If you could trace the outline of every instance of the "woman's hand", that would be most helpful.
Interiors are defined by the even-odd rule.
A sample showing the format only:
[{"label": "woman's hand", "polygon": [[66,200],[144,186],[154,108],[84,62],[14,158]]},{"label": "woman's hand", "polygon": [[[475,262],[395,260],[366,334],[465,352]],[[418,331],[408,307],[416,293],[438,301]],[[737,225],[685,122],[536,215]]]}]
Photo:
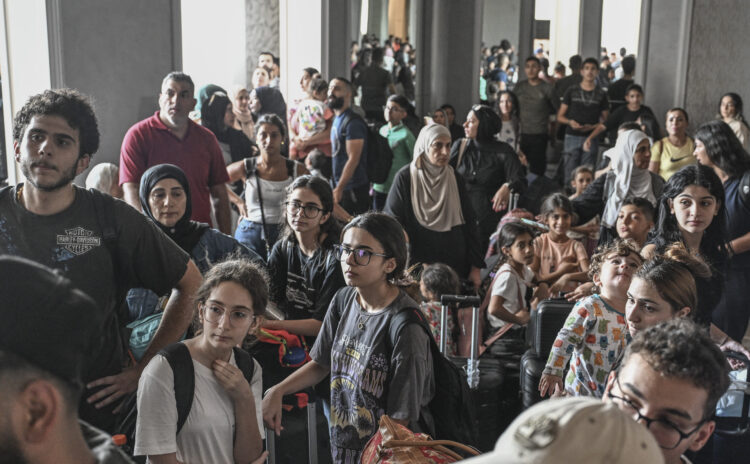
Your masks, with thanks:
[{"label": "woman's hand", "polygon": [[549,374],[543,374],[540,380],[539,387],[539,392],[541,397],[554,394],[558,390],[562,390],[564,386],[562,377]]},{"label": "woman's hand", "polygon": [[252,399],[252,391],[248,382],[239,368],[222,360],[215,360],[212,365],[212,372],[219,383],[227,392],[233,400]]},{"label": "woman's hand", "polygon": [[282,413],[282,395],[279,394],[273,386],[267,392],[262,402],[263,419],[266,426],[275,431],[277,437],[283,429],[281,425]]},{"label": "woman's hand", "polygon": [[510,191],[509,184],[506,183],[501,186],[495,194],[492,199],[493,207],[493,211],[498,212],[507,209],[510,195]]},{"label": "woman's hand", "polygon": [[593,294],[593,290],[596,285],[592,282],[587,282],[580,285],[574,290],[565,294],[564,296],[568,301],[573,302],[577,301],[581,299],[589,296]]}]

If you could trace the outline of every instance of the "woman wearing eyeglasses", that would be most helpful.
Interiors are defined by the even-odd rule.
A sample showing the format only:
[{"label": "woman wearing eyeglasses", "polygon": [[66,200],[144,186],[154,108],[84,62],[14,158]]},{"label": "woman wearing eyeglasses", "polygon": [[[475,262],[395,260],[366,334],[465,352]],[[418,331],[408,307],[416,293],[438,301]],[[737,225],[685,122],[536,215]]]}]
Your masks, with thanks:
[{"label": "woman wearing eyeglasses", "polygon": [[367,213],[357,217],[344,227],[341,244],[335,246],[347,286],[338,291],[332,301],[311,354],[312,360],[282,382],[268,390],[263,402],[264,422],[277,433],[281,433],[281,398],[317,383],[330,374],[330,401],[331,411],[330,432],[333,461],[337,463],[358,462],[365,444],[377,431],[380,417],[385,414],[414,430],[430,431],[431,423],[423,413],[435,391],[429,335],[420,327],[413,324],[405,326],[398,339],[391,344],[388,331],[392,318],[399,310],[419,307],[399,286],[408,260],[403,228],[391,217],[381,213]]},{"label": "woman wearing eyeglasses", "polygon": [[[174,386],[174,372],[168,360],[160,354],[153,358],[142,373],[139,383],[137,397],[138,412],[134,455],[148,455],[148,461],[154,464],[259,462],[263,460],[261,409],[261,368],[248,354],[234,347],[241,343],[247,334],[259,326],[268,298],[268,290],[265,278],[257,265],[245,260],[233,260],[220,263],[207,273],[204,281],[197,293],[198,313],[202,330],[198,336],[168,348],[188,351],[195,377],[192,405],[183,426],[178,430],[178,416]],[[244,373],[237,365],[247,366]]]},{"label": "woman wearing eyeglasses", "polygon": [[412,162],[397,173],[390,189],[384,211],[397,219],[405,229],[410,243],[410,262],[426,264],[440,262],[449,265],[461,278],[470,280],[476,285],[480,283],[479,270],[484,264],[478,229],[474,226],[474,213],[462,177],[448,164],[451,144],[450,132],[445,126],[434,124],[422,129],[416,142]]}]

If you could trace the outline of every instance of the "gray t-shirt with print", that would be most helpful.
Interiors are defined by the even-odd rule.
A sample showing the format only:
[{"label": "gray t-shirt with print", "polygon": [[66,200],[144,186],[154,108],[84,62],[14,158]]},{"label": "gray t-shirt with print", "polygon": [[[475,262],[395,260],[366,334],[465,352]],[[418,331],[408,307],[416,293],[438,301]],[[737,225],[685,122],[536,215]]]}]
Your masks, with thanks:
[{"label": "gray t-shirt with print", "polygon": [[384,310],[370,314],[358,303],[356,287],[344,287],[334,296],[311,354],[312,359],[322,365],[330,368],[331,382],[331,403],[330,430],[333,460],[338,463],[357,462],[366,443],[377,431],[380,418],[384,413],[395,419],[408,420],[415,425],[421,414],[428,414],[425,408],[435,393],[429,335],[419,326],[413,323],[405,327],[391,350],[388,330],[393,315],[404,308],[418,308],[418,304],[403,292]]}]

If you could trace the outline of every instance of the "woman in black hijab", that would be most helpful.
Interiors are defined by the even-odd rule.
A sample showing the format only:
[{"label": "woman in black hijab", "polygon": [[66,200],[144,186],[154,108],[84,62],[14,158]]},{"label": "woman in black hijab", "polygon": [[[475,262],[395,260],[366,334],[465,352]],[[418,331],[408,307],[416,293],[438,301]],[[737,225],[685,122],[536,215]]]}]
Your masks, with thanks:
[{"label": "woman in black hijab", "polygon": [[[139,194],[142,208],[145,215],[178,245],[190,255],[203,275],[216,263],[225,259],[230,255],[262,262],[258,255],[241,244],[231,237],[211,228],[208,224],[191,221],[191,206],[190,189],[186,175],[179,167],[169,164],[162,164],[149,168],[141,178]],[[160,298],[150,290],[139,288],[129,291],[127,298],[131,320],[138,320],[158,311]]]},{"label": "woman in black hijab", "polygon": [[524,169],[512,147],[506,143],[498,141],[493,137],[502,129],[502,121],[499,115],[487,105],[474,105],[470,111],[464,124],[465,138],[456,141],[452,146],[450,164],[465,179],[467,193],[474,211],[475,217],[483,250],[487,247],[490,235],[494,232],[503,212],[507,209],[511,192],[522,194],[527,185]]}]

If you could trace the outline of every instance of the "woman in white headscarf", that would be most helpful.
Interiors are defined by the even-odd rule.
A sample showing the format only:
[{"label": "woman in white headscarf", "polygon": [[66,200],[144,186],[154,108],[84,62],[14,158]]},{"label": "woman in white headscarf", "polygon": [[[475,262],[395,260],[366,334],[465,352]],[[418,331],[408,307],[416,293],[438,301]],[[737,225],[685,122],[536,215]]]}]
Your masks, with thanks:
[{"label": "woman in white headscarf", "polygon": [[599,244],[607,243],[618,236],[615,227],[619,211],[624,201],[629,198],[643,198],[649,201],[655,208],[664,186],[664,180],[658,175],[648,171],[651,154],[648,136],[639,130],[629,130],[619,134],[614,150],[616,151],[613,168],[604,175],[598,178],[578,197],[572,201],[574,209],[578,217],[580,223],[585,222],[598,214],[602,217]]},{"label": "woman in white headscarf", "polygon": [[409,237],[411,263],[420,262],[424,264],[440,262],[451,266],[461,278],[467,279],[479,286],[479,269],[484,265],[477,228],[469,226],[474,224],[472,207],[465,190],[463,178],[448,164],[451,145],[451,134],[445,126],[434,124],[422,128],[415,145],[413,161],[408,165],[403,167],[396,175],[389,193],[384,211],[393,216],[401,223]]}]

